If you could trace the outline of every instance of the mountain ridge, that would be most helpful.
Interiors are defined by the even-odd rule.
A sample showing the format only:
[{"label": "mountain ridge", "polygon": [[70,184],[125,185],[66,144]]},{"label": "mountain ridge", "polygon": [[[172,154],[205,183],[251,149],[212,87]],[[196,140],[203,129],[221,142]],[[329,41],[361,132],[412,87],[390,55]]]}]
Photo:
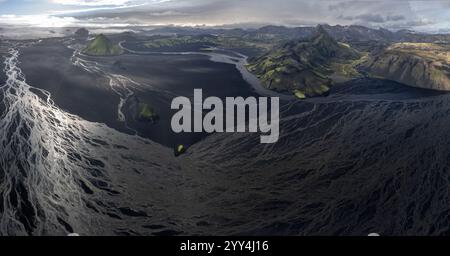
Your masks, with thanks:
[{"label": "mountain ridge", "polygon": [[290,41],[281,46],[273,49],[267,53],[259,57],[253,58],[249,60],[248,70],[257,76],[266,88],[283,92],[290,92],[300,98],[312,97],[326,94],[334,83],[334,79],[330,76],[336,71],[332,69],[338,64],[346,64],[350,60],[356,60],[361,58],[361,54],[347,45],[342,44],[333,39],[322,26],[318,26],[315,32],[311,38],[307,40],[296,40]]},{"label": "mountain ridge", "polygon": [[[369,41],[392,42],[399,42],[403,41],[420,42],[450,41],[450,34],[435,34],[423,33],[404,29],[396,31],[392,31],[385,28],[372,28],[359,25],[336,25],[320,24],[335,40],[342,42],[364,42]],[[232,28],[206,27],[207,28],[194,27],[180,27],[174,26],[157,28],[152,31],[155,33],[171,33],[183,35],[192,34],[202,34],[206,33],[219,34],[269,40],[276,36],[287,40],[300,39],[306,39],[312,36],[316,29],[314,26],[303,26],[291,27],[276,25],[267,25],[254,29]]]}]

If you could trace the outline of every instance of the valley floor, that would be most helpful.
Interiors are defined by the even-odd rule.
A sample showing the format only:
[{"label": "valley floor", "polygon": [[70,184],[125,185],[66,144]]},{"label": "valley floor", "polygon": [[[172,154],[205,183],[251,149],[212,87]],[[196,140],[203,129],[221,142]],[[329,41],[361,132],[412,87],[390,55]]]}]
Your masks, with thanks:
[{"label": "valley floor", "polygon": [[[2,47],[2,57],[8,60],[9,73],[1,72],[2,89],[3,117],[0,121],[0,175],[4,208],[0,210],[0,234],[37,235],[77,233],[84,235],[364,235],[375,232],[384,235],[450,235],[449,145],[447,129],[450,125],[450,95],[406,87],[396,83],[372,79],[359,79],[333,87],[330,97],[282,102],[281,139],[276,145],[259,144],[259,135],[243,134],[216,134],[202,138],[187,138],[195,141],[184,156],[175,158],[169,145],[181,139],[161,141],[165,129],[163,109],[172,95],[188,95],[199,83],[210,94],[247,96],[254,93],[233,65],[213,63],[203,56],[155,56],[150,57],[127,56],[95,61],[85,70],[70,63],[73,51],[56,39],[20,49],[20,62]],[[107,74],[129,75],[136,84],[146,86],[135,91],[139,100],[154,103],[155,108],[163,113],[162,127],[147,130],[130,121],[125,125],[117,119],[117,108],[122,94],[114,90],[104,73],[88,72],[106,66]],[[35,87],[49,91],[54,102],[46,101]],[[136,129],[143,136],[133,136]]]}]

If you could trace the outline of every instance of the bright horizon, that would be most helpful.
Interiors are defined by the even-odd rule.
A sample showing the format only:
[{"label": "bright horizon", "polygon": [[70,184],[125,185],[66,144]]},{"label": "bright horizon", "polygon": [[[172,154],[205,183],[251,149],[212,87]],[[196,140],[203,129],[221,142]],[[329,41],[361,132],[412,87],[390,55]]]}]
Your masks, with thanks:
[{"label": "bright horizon", "polygon": [[421,32],[440,33],[450,33],[450,1],[350,1],[346,0],[330,1],[305,1],[287,0],[275,1],[265,0],[229,1],[207,0],[62,0],[0,0],[0,26],[13,25],[35,27],[73,27],[77,26],[94,27],[113,27],[165,25],[194,26],[200,25],[215,26],[233,25],[237,27],[256,27],[266,25],[305,26],[314,26],[318,24],[343,25],[360,25],[375,28],[384,28],[392,30],[409,29]]}]

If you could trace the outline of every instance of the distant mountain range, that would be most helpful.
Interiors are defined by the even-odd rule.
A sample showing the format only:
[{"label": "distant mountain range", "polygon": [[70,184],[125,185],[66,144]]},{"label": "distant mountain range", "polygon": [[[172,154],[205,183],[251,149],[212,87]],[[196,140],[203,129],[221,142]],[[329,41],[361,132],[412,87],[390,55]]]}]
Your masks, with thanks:
[{"label": "distant mountain range", "polygon": [[[435,42],[439,41],[446,42],[450,42],[450,34],[428,34],[420,33],[409,30],[401,30],[394,32],[383,28],[377,29],[354,25],[347,26],[335,25],[337,26],[321,25],[335,40],[342,42],[358,42],[369,41],[392,42],[401,42],[405,41],[414,42]],[[204,34],[217,34],[233,36],[239,36],[245,38],[252,38],[269,39],[273,38],[294,39],[305,39],[312,36],[317,28],[313,27],[295,27],[273,26],[265,26],[258,29],[226,29],[182,27],[170,27],[158,28],[151,31],[154,33],[171,33],[181,35]]]}]

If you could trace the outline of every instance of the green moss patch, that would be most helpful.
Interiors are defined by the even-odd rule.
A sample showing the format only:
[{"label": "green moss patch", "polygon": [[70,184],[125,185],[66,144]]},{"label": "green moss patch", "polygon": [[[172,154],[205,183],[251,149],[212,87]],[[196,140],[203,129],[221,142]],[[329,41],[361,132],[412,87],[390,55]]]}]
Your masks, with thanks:
[{"label": "green moss patch", "polygon": [[139,109],[139,111],[138,120],[146,122],[155,122],[159,120],[159,117],[155,110],[148,104],[140,104]]}]

